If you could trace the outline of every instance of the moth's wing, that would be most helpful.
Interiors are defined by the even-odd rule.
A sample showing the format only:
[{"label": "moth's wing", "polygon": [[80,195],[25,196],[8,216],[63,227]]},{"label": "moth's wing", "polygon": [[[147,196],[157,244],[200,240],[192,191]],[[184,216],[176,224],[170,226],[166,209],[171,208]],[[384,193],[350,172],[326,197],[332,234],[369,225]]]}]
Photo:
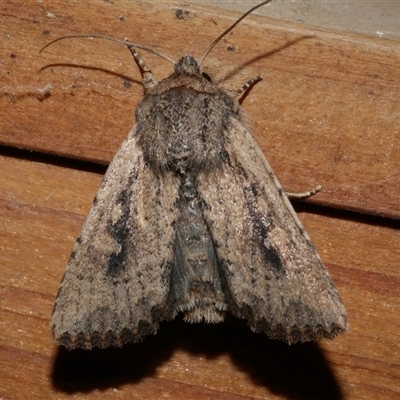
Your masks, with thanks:
[{"label": "moth's wing", "polygon": [[169,282],[171,266],[173,262],[173,246],[175,238],[173,224],[177,216],[177,211],[174,204],[178,196],[179,181],[171,174],[165,173],[161,178],[155,175],[143,158],[143,152],[137,144],[137,136],[134,128],[122,145],[108,169],[72,253],[59,289],[52,317],[51,328],[56,341],[68,348],[77,348],[106,347],[112,345],[119,346],[128,341],[137,341],[147,334],[157,331],[159,321],[172,318],[174,310],[168,303]]},{"label": "moth's wing", "polygon": [[253,330],[266,332],[269,337],[281,339],[291,343],[298,341],[318,340],[323,337],[331,338],[346,329],[346,313],[338,293],[329,275],[290,203],[259,148],[247,130],[236,120],[232,120],[232,126],[227,135],[225,144],[228,155],[228,159],[217,173],[211,172],[202,172],[198,178],[198,190],[204,202],[204,214],[216,249],[222,282],[230,311],[236,316],[247,319]]}]

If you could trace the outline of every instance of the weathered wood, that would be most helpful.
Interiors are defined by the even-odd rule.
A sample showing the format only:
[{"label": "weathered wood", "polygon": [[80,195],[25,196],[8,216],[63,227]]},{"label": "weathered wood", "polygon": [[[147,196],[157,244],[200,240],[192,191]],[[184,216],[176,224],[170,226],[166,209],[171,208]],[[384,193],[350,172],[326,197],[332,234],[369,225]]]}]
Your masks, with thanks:
[{"label": "weathered wood", "polygon": [[[400,166],[400,67],[399,42],[350,34],[335,33],[251,15],[221,42],[207,58],[204,68],[215,80],[231,88],[237,88],[249,78],[261,74],[265,79],[255,86],[243,103],[253,127],[253,133],[287,191],[302,191],[321,183],[325,189],[311,201],[319,204],[396,218],[400,217],[398,173]],[[29,0],[22,8],[20,2],[8,2],[1,6],[2,57],[0,105],[1,120],[0,143],[7,145],[107,164],[134,123],[134,109],[142,96],[139,72],[126,48],[116,43],[99,40],[72,39],[57,43],[40,54],[39,50],[53,39],[67,35],[82,33],[104,34],[145,44],[176,58],[188,52],[200,56],[215,37],[231,24],[237,14],[212,10],[196,6],[185,7],[189,12],[187,19],[178,19],[175,12],[184,5],[170,2],[137,2],[125,0],[114,2],[84,1],[71,3],[54,0],[42,3]],[[172,67],[162,59],[149,54],[143,54],[157,77],[163,78],[169,74]]]},{"label": "weathered wood", "polygon": [[[117,349],[87,352],[58,350],[49,333],[49,319],[57,290],[70,252],[106,168],[77,160],[108,163],[134,122],[133,111],[142,95],[139,74],[127,50],[117,44],[91,40],[61,41],[38,55],[40,48],[55,37],[77,33],[108,34],[152,46],[175,58],[190,52],[200,56],[209,43],[236,18],[237,14],[170,2],[99,1],[63,2],[54,0],[43,2],[5,2],[0,5],[1,58],[0,113],[0,143],[8,147],[0,148],[0,253],[0,398],[26,399],[61,398],[177,399],[273,399],[296,398],[319,399],[390,399],[400,396],[400,258],[399,201],[400,52],[398,42],[319,30],[251,15],[211,53],[205,64],[206,72],[233,89],[260,72],[264,77],[242,103],[252,121],[254,135],[287,191],[302,191],[321,183],[325,189],[311,200],[311,205],[296,203],[300,218],[336,282],[349,314],[350,332],[333,341],[291,346],[252,333],[244,322],[230,318],[226,323],[214,325],[186,324],[179,320],[163,324],[158,333],[141,343]],[[172,67],[152,55],[143,54],[157,76],[166,77]],[[176,19],[175,10],[182,8],[190,11],[187,20]],[[15,150],[15,146],[65,158]],[[347,210],[356,210],[373,215],[360,215]],[[341,208],[336,210],[318,204]]]},{"label": "weathered wood", "polygon": [[[2,276],[0,290],[0,371],[0,395],[4,398],[61,398],[71,391],[79,398],[96,398],[98,388],[110,398],[164,398],[169,392],[172,399],[176,390],[186,399],[283,398],[340,398],[340,393],[351,399],[393,398],[400,393],[399,345],[400,339],[400,275],[398,268],[400,257],[400,231],[381,218],[357,217],[351,213],[332,212],[313,206],[297,205],[300,217],[330,271],[348,309],[350,332],[335,340],[314,344],[288,346],[251,332],[243,322],[232,318],[220,325],[191,325],[178,321],[163,324],[156,336],[146,338],[143,343],[127,346],[120,350],[58,352],[51,338],[48,326],[53,302],[71,249],[102,178],[101,173],[73,169],[43,162],[1,156],[0,232]],[[88,391],[83,397],[78,394]]]}]

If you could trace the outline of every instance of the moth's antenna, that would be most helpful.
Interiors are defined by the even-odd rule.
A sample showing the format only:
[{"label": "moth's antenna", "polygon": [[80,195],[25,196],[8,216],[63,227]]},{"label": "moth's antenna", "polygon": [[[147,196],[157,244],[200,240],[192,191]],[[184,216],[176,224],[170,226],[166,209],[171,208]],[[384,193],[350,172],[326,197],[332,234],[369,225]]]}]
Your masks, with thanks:
[{"label": "moth's antenna", "polygon": [[244,14],[232,25],[213,41],[206,51],[200,61],[200,65],[202,65],[205,59],[209,53],[218,42],[225,36],[238,24],[247,16],[255,10],[264,5],[268,3],[273,0],[267,0],[255,6],[249,10]]},{"label": "moth's antenna", "polygon": [[158,56],[175,65],[175,61],[171,58],[153,49],[143,45],[132,43],[127,39],[123,40],[107,36],[101,35],[68,35],[70,36],[65,36],[57,38],[44,46],[39,52],[39,53],[49,46],[61,40],[73,38],[98,38],[112,41],[124,44],[128,47],[139,48],[143,50],[147,51]]}]

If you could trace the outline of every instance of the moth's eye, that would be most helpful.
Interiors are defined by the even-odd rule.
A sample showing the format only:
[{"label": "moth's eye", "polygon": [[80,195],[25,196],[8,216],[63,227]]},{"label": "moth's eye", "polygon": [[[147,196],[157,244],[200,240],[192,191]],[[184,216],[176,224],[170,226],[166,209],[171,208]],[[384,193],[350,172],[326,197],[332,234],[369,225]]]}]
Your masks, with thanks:
[{"label": "moth's eye", "polygon": [[206,73],[204,72],[202,72],[202,74],[203,78],[204,78],[210,82],[212,82],[212,80],[210,76]]}]

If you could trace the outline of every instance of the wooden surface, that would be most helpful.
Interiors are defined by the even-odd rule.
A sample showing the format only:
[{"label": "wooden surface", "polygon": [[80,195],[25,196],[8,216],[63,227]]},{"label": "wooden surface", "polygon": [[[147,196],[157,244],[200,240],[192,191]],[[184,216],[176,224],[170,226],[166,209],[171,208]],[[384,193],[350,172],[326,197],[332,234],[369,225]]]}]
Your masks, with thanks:
[{"label": "wooden surface", "polygon": [[[400,49],[399,42],[320,30],[251,15],[217,46],[205,61],[204,70],[227,88],[237,88],[249,78],[261,74],[265,79],[255,86],[243,102],[255,136],[286,191],[303,191],[322,183],[323,191],[306,203],[295,203],[295,208],[336,283],[348,311],[350,332],[332,341],[289,346],[251,332],[244,322],[231,318],[221,325],[185,324],[179,319],[162,325],[158,333],[141,343],[118,349],[67,352],[53,344],[48,326],[55,295],[72,247],[106,168],[95,163],[107,164],[134,122],[134,109],[142,95],[139,73],[124,46],[99,40],[78,39],[61,41],[39,54],[40,48],[56,37],[80,33],[106,34],[151,46],[176,59],[187,52],[200,57],[210,42],[239,15],[232,13],[169,2],[101,1],[62,2],[6,1],[0,4],[0,83],[0,185],[0,263],[2,274],[0,291],[0,399],[91,398],[146,399],[400,399],[400,234],[398,220],[400,216]],[[141,53],[158,78],[169,75],[172,66],[151,54]],[[186,19],[177,19],[177,9],[190,11]]]}]

